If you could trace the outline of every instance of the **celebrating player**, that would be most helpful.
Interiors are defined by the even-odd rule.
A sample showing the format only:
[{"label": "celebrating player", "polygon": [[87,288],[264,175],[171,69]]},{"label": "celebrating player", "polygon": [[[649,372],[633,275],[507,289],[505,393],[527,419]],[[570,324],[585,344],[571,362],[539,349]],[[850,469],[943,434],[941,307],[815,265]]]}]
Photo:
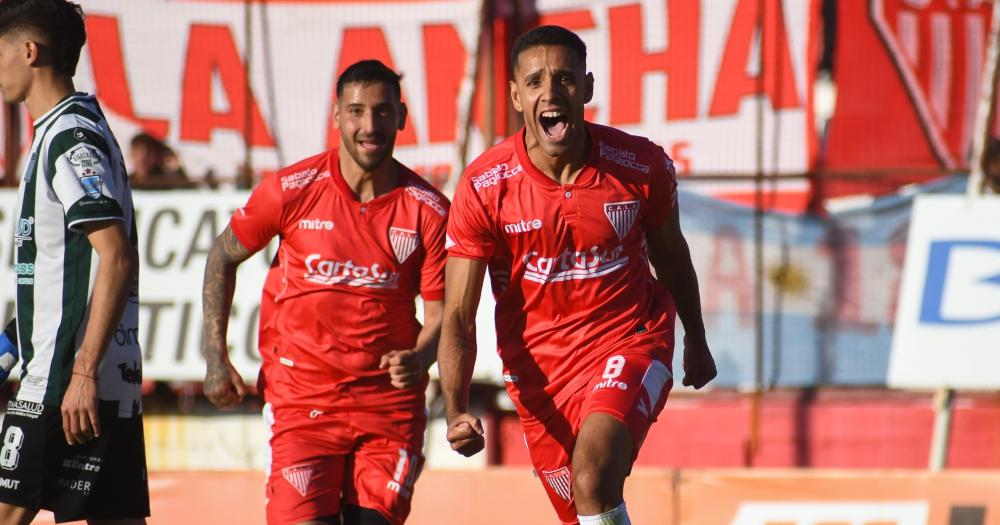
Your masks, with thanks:
[{"label": "celebrating player", "polygon": [[[278,236],[277,273],[272,269],[265,286],[261,318],[265,397],[272,410],[271,464],[267,487],[267,518],[269,524],[337,523],[370,525],[403,523],[409,513],[413,484],[421,469],[423,435],[426,424],[424,393],[439,338],[443,292],[444,244],[448,201],[425,181],[393,158],[395,136],[405,123],[406,107],[401,102],[400,76],[378,61],[366,60],[348,67],[338,79],[334,120],[340,132],[339,147],[296,163],[263,180],[215,243],[208,257],[203,291],[205,327],[206,395],[220,407],[238,401],[246,391],[226,352],[226,332],[238,265]],[[415,296],[423,297],[424,326],[415,317]]]},{"label": "celebrating player", "polygon": [[475,354],[474,319],[487,266],[497,303],[496,330],[506,386],[521,419],[532,462],[562,523],[629,524],[623,497],[623,485],[648,429],[661,410],[671,387],[675,311],[685,325],[684,384],[700,388],[717,374],[705,337],[697,283],[688,248],[679,228],[675,175],[672,162],[662,149],[648,140],[584,121],[584,106],[592,97],[593,76],[586,71],[586,47],[579,37],[562,27],[542,26],[519,37],[512,49],[513,79],[509,88],[513,104],[526,123],[520,132],[485,152],[467,168],[456,190],[449,225],[445,308],[439,362],[452,448],[468,456],[484,447],[482,422],[468,412],[468,394]]},{"label": "celebrating player", "polygon": [[141,411],[141,355],[137,340],[138,317],[136,231],[131,193],[120,150],[95,97],[75,92],[73,78],[86,36],[81,7],[65,0],[4,0],[0,5],[0,88],[7,103],[23,102],[34,123],[34,136],[21,181],[15,232],[17,334],[23,361],[20,386],[4,417],[0,455],[0,523],[29,523],[41,508],[53,510],[57,522],[86,519],[103,523],[144,523],[149,507]]}]

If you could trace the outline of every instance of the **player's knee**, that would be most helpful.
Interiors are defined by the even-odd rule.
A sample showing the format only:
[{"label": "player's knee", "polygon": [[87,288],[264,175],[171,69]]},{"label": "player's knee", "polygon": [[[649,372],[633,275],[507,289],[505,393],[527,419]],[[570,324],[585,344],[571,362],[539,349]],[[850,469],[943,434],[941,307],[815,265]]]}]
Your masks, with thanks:
[{"label": "player's knee", "polygon": [[594,463],[584,462],[580,465],[574,464],[572,485],[574,498],[579,501],[601,506],[621,502],[621,482],[614,473],[605,469]]}]

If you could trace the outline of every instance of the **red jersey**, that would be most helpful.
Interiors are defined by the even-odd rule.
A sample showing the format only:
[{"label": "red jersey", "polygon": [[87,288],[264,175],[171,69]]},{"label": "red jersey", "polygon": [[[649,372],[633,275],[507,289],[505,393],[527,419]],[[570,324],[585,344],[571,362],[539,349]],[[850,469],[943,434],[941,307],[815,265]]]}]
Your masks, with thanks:
[{"label": "red jersey", "polygon": [[444,240],[449,201],[415,173],[400,165],[398,186],[393,190],[367,202],[359,202],[340,174],[336,148],[288,167],[263,180],[246,205],[234,214],[229,224],[238,239],[250,252],[260,250],[276,235],[281,236],[276,258],[281,279],[275,282],[274,269],[269,272],[262,300],[273,294],[273,305],[262,305],[261,350],[271,369],[283,364],[289,380],[279,386],[277,371],[267,370],[267,400],[278,406],[299,406],[319,409],[338,407],[422,408],[424,386],[402,391],[391,387],[387,371],[378,368],[381,356],[389,351],[414,348],[421,327],[415,316],[415,299],[418,294],[425,300],[443,300]]},{"label": "red jersey", "polygon": [[612,128],[587,123],[591,154],[573,184],[559,184],[533,166],[524,147],[524,130],[485,152],[467,168],[456,190],[448,228],[448,255],[487,261],[496,303],[496,334],[508,389],[515,401],[557,396],[575,379],[624,345],[671,337],[675,313],[671,295],[651,274],[645,247],[645,230],[661,227],[676,208],[676,180],[672,162],[658,145]]}]

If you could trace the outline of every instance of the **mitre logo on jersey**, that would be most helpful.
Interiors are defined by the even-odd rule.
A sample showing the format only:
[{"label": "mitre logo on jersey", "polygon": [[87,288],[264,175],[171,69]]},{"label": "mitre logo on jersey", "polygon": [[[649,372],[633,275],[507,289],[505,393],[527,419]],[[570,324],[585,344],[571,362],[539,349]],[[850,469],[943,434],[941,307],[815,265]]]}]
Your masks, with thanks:
[{"label": "mitre logo on jersey", "polygon": [[67,157],[81,184],[87,196],[94,198],[100,197],[102,193],[102,181],[103,169],[101,165],[101,154],[94,148],[85,144],[78,144],[72,148],[66,153]]},{"label": "mitre logo on jersey", "polygon": [[[947,169],[956,169],[970,146],[974,112],[966,111],[969,101],[978,100],[992,2],[938,2],[906,0],[871,0],[871,18],[905,86],[934,154]],[[966,50],[964,59],[952,50]]]},{"label": "mitre logo on jersey", "polygon": [[321,219],[301,219],[299,222],[299,229],[308,230],[324,230],[328,231],[333,229],[334,225],[333,221]]},{"label": "mitre logo on jersey", "polygon": [[524,279],[542,284],[556,282],[594,278],[608,274],[621,269],[627,265],[629,258],[623,254],[624,248],[620,245],[609,249],[600,247],[596,245],[585,251],[566,250],[554,257],[546,257],[535,251],[529,252],[523,256],[522,261],[526,268]]},{"label": "mitre logo on jersey", "polygon": [[419,244],[420,238],[416,231],[394,227],[389,227],[389,240],[397,260],[401,264],[413,253]]},{"label": "mitre logo on jersey", "polygon": [[620,240],[624,239],[634,224],[639,211],[639,200],[609,203],[604,204],[605,214],[613,227]]},{"label": "mitre logo on jersey", "polygon": [[383,267],[376,262],[369,265],[360,265],[351,260],[341,261],[326,259],[321,254],[311,254],[305,258],[304,263],[307,271],[304,278],[308,281],[318,284],[327,285],[344,284],[350,286],[359,286],[394,289],[398,287],[399,274]]},{"label": "mitre logo on jersey", "polygon": [[542,477],[551,488],[561,497],[568,502],[571,498],[571,477],[568,467],[563,467],[558,469],[549,471],[542,471]]},{"label": "mitre logo on jersey", "polygon": [[312,464],[305,464],[287,467],[282,469],[282,475],[296,490],[301,496],[305,497],[308,491],[314,468]]}]

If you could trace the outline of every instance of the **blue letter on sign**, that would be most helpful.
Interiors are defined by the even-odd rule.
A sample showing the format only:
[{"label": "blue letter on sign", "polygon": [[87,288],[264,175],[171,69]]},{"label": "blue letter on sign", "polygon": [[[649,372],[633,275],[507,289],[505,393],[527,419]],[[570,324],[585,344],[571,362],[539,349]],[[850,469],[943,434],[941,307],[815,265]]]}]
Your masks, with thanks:
[{"label": "blue letter on sign", "polygon": [[[920,323],[937,324],[958,324],[962,325],[990,323],[1000,321],[1000,314],[996,315],[977,318],[946,318],[941,314],[942,303],[949,266],[949,261],[952,250],[958,248],[984,249],[1000,252],[1000,241],[985,241],[962,240],[960,241],[935,241],[930,244],[930,251],[928,260],[926,280],[922,300]],[[1000,286],[1000,273],[979,281],[979,283],[991,286]],[[1000,289],[995,292],[1000,294]]]}]

